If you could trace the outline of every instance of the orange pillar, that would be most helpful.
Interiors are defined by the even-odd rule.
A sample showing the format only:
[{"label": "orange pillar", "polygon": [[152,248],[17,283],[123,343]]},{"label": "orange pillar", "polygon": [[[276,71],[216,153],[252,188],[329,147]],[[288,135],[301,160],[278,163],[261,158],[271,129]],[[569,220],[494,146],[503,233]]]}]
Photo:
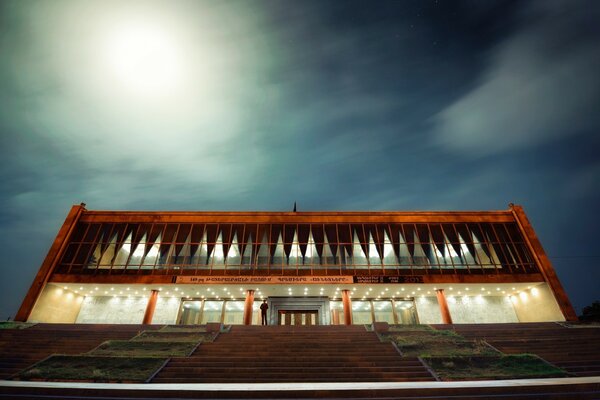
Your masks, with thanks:
[{"label": "orange pillar", "polygon": [[143,324],[151,324],[157,301],[159,291],[157,290],[152,290],[148,302],[142,323]]},{"label": "orange pillar", "polygon": [[453,323],[446,299],[444,294],[444,290],[442,289],[436,289],[437,298],[441,313],[443,322],[445,324],[451,324]]},{"label": "orange pillar", "polygon": [[254,298],[254,294],[255,290],[250,289],[246,291],[246,296],[244,309],[243,322],[244,325],[251,325]]},{"label": "orange pillar", "polygon": [[344,316],[344,324],[347,325],[351,325],[352,323],[352,308],[351,304],[350,291],[348,290],[342,290],[342,297]]}]

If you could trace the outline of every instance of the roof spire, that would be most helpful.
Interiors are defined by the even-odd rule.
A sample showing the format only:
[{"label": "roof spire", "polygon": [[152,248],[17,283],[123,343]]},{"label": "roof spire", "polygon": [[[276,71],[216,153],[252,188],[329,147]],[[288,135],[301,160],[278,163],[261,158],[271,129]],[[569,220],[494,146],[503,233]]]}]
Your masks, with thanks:
[{"label": "roof spire", "polygon": [[297,207],[296,200],[294,203],[293,212],[297,212]]}]

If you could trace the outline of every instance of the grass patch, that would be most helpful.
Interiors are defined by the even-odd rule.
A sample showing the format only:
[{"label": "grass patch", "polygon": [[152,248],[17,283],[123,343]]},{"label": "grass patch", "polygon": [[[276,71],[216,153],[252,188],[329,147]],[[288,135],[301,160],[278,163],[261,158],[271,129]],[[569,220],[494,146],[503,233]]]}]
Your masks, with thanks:
[{"label": "grass patch", "polygon": [[427,325],[389,325],[389,331],[394,332],[403,332],[407,333],[414,332],[424,332],[422,331],[428,332],[435,331],[434,329]]},{"label": "grass patch", "polygon": [[472,357],[427,357],[423,358],[442,380],[468,380],[501,379],[537,378],[560,377],[568,376],[566,372],[547,363],[535,356],[527,354],[521,354],[519,355],[504,355],[492,357],[489,356],[485,357],[480,356]]},{"label": "grass patch", "polygon": [[40,362],[20,373],[16,378],[22,380],[46,380],[77,381],[108,382],[144,382],[165,362],[165,358],[142,358],[77,356],[55,355]]},{"label": "grass patch", "polygon": [[11,321],[3,321],[5,322],[0,322],[0,329],[26,329],[36,324],[34,323],[27,323]]},{"label": "grass patch", "polygon": [[498,355],[498,352],[488,346],[482,341],[472,340],[468,340],[453,331],[445,330],[435,330],[426,326],[420,326],[419,328],[406,331],[396,331],[387,335],[387,340],[395,342],[398,347],[404,356],[419,357],[441,357],[493,355]]},{"label": "grass patch", "polygon": [[216,338],[216,333],[199,332],[191,331],[144,331],[130,340],[134,342],[142,341],[147,342],[192,342],[196,343],[201,342],[211,342]]},{"label": "grass patch", "polygon": [[207,332],[205,326],[193,325],[168,325],[159,329],[157,332],[197,332],[195,333],[203,332]]},{"label": "grass patch", "polygon": [[185,357],[192,351],[198,342],[176,342],[158,341],[154,342],[128,341],[113,340],[102,343],[101,345],[86,354],[93,356],[133,357]]}]

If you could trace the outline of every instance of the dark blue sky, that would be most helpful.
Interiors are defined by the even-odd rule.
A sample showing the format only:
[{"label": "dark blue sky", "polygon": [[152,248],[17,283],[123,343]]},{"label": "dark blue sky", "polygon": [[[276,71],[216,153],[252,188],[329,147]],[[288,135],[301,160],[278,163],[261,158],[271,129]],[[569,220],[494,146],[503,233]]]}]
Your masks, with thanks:
[{"label": "dark blue sky", "polygon": [[44,2],[3,1],[0,7],[0,249],[0,318],[13,317],[71,204],[85,201],[90,209],[163,210],[290,210],[296,200],[300,210],[476,210],[505,209],[510,201],[524,206],[578,312],[600,296],[597,238],[599,222],[600,144],[600,5],[595,1],[418,1],[358,2],[301,1],[175,2],[60,1]]}]

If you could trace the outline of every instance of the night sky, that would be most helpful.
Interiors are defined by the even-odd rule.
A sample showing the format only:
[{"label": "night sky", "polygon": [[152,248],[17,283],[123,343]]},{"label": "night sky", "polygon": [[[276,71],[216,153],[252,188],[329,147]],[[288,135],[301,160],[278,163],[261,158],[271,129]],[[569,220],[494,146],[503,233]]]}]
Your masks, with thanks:
[{"label": "night sky", "polygon": [[328,1],[85,1],[68,1],[1,1],[0,11],[0,319],[13,317],[71,205],[86,202],[89,209],[150,210],[261,210],[290,211],[297,200],[299,211],[334,210],[507,210],[509,201],[523,205],[577,311],[600,297],[599,247],[600,161],[600,2],[590,1]]}]

